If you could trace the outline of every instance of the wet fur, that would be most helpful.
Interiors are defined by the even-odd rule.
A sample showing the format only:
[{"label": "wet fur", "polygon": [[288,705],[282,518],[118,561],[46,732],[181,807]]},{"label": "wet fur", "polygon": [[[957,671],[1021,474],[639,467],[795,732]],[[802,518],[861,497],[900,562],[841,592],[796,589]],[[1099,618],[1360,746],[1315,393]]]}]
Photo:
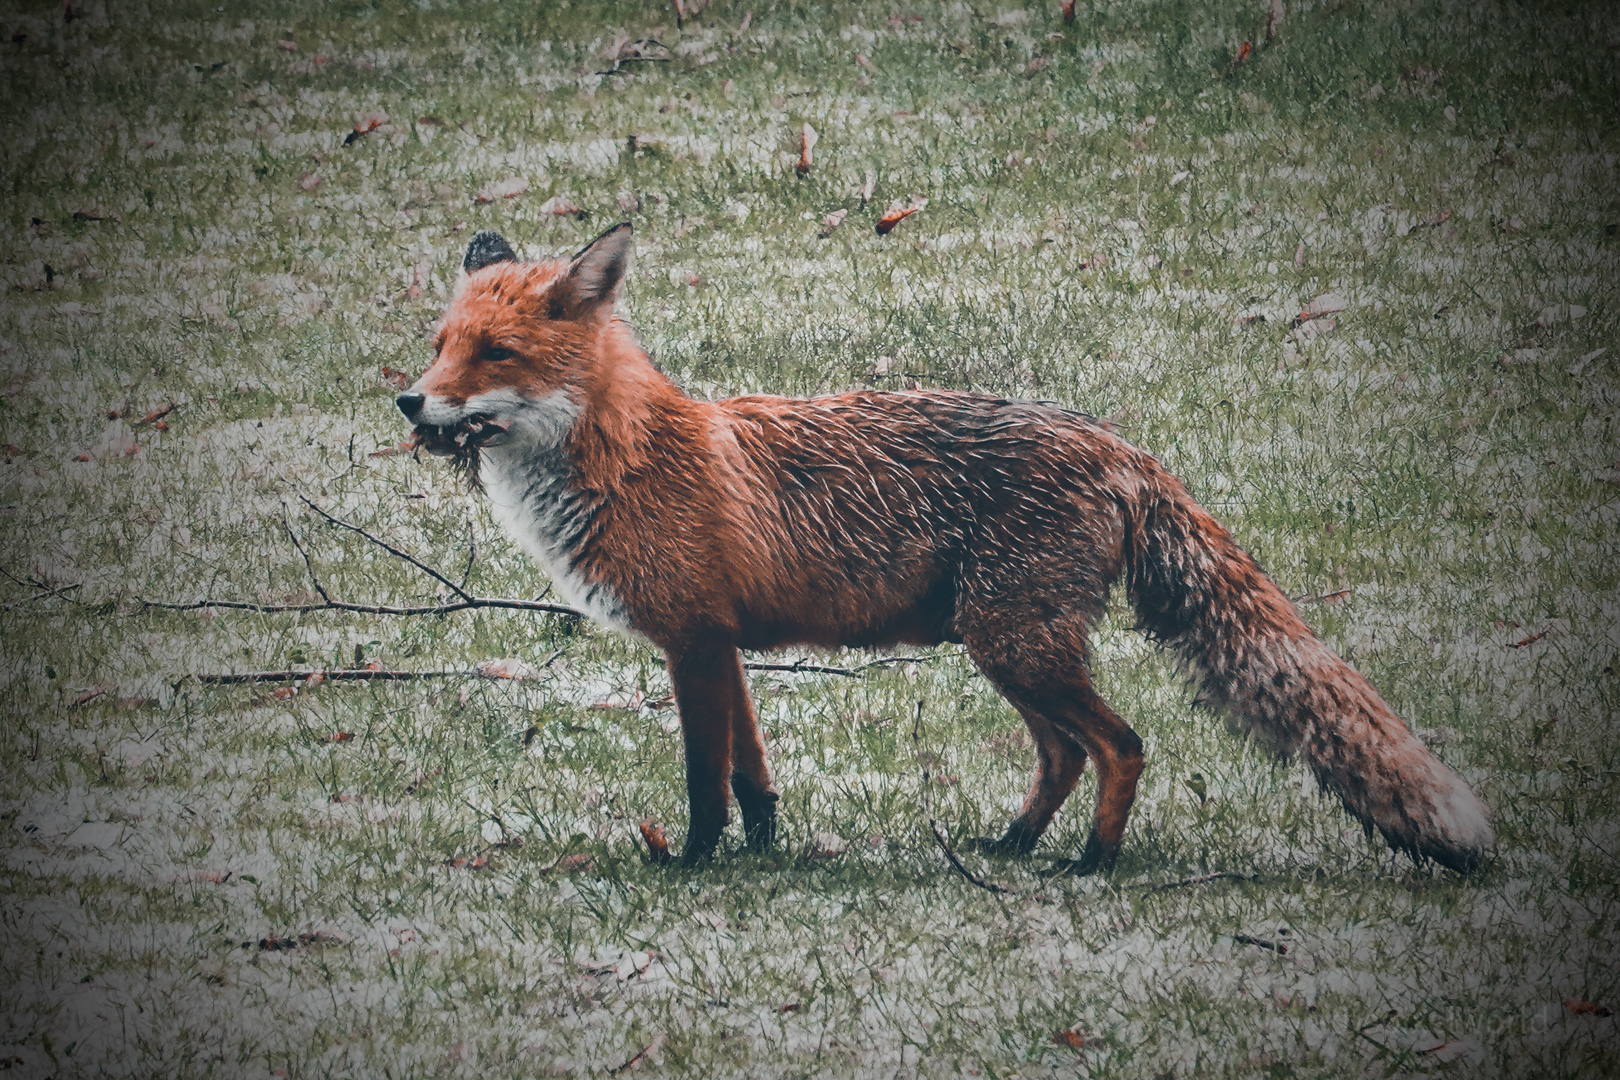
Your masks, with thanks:
[{"label": "wet fur", "polygon": [[[619,226],[570,262],[481,264],[462,281],[437,340],[437,360],[416,386],[436,424],[477,411],[470,403],[515,390],[511,432],[478,451],[485,463],[567,492],[567,535],[522,535],[554,527],[546,514],[502,516],[528,548],[561,560],[574,588],[591,590],[624,625],[664,649],[681,715],[692,817],[684,857],[707,858],[729,818],[729,790],[737,796],[751,845],[771,842],[777,797],[737,650],[962,642],[976,665],[1023,717],[1037,745],[1037,769],[1021,811],[991,850],[1030,851],[1090,760],[1100,780],[1090,836],[1074,870],[1106,869],[1117,854],[1143,763],[1141,739],[1095,692],[1087,669],[1088,639],[1114,582],[1123,578],[1143,629],[1175,651],[1237,724],[1283,755],[1300,756],[1355,817],[1399,848],[1461,870],[1476,866],[1494,843],[1485,805],[1416,739],[1365,680],[1312,634],[1288,599],[1158,461],[1090,418],[1051,406],[948,391],[847,393],[808,399],[750,396],[705,403],[688,397],[653,367],[611,305],[628,256],[629,227]],[[550,457],[522,421],[526,409],[560,391],[579,410]]]}]

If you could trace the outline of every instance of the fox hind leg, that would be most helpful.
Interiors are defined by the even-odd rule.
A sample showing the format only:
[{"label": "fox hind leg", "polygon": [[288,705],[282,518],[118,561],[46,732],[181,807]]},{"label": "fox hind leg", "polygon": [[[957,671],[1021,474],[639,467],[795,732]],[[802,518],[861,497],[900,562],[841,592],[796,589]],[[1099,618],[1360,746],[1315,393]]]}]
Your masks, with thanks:
[{"label": "fox hind leg", "polygon": [[999,839],[977,838],[973,843],[977,849],[988,854],[1023,855],[1032,851],[1057,811],[1073,790],[1085,766],[1087,753],[1078,742],[1038,712],[1016,705],[1034,741],[1037,756],[1036,771],[1020,811]]},{"label": "fox hind leg", "polygon": [[1088,840],[1079,858],[1058,864],[1057,870],[1083,874],[1109,870],[1118,854],[1144,760],[1141,739],[1096,693],[1087,669],[1084,630],[1040,625],[990,639],[965,636],[970,654],[983,672],[1024,716],[1037,741],[1038,769],[1024,808],[995,847],[1016,850],[1032,847],[1072,788],[1087,757],[1094,763],[1098,779],[1098,796]]},{"label": "fox hind leg", "polygon": [[766,758],[764,745],[739,655],[733,650],[731,663],[735,665],[731,711],[731,742],[732,764],[730,784],[741,811],[747,848],[752,851],[762,851],[773,845],[776,833],[778,793],[775,788]]}]

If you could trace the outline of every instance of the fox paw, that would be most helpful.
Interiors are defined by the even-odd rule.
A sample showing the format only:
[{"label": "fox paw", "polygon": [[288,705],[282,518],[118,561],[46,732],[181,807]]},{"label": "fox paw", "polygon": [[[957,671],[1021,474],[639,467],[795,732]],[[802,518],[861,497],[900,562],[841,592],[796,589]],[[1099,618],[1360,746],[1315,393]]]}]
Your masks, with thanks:
[{"label": "fox paw", "polygon": [[1079,858],[1058,860],[1041,873],[1042,877],[1069,876],[1086,876],[1111,870],[1118,855],[1118,845],[1105,844],[1094,832],[1089,837]]}]

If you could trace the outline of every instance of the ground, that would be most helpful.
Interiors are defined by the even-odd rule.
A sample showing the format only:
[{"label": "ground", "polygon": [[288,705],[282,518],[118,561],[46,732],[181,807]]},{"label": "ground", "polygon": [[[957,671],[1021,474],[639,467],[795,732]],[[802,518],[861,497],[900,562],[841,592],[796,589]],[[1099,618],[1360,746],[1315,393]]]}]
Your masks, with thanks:
[{"label": "ground", "polygon": [[[1614,1076],[1620,999],[1620,676],[1617,272],[1620,12],[1605,4],[1085,2],[1066,23],[1057,5],[717,3],[684,18],[658,3],[89,3],[17,3],[0,15],[1,443],[0,774],[0,1063],[26,1076],[545,1076],[633,1071],[664,1076]],[[455,593],[302,501],[384,538],[480,596],[534,598],[548,588],[447,468],[403,453],[389,370],[415,375],[471,234],[498,228],[526,258],[567,254],[619,219],[635,222],[637,251],[621,307],[662,369],[696,395],[938,385],[1050,400],[1102,417],[1168,463],[1495,813],[1500,851],[1471,877],[1416,865],[1367,837],[1304,773],[1233,735],[1117,604],[1098,638],[1097,683],[1145,739],[1148,767],[1118,867],[1106,878],[1041,877],[1083,842],[1090,778],[1029,861],[969,855],[965,840],[1000,829],[1018,804],[1033,755],[1016,717],[950,646],[856,673],[755,671],[754,684],[784,800],[778,849],[675,872],[647,859],[638,822],[685,831],[679,738],[656,651],[564,616],[492,608],[425,616],[156,609],[148,601],[437,603]],[[396,682],[205,683],[204,675],[367,665],[441,675]],[[930,832],[930,813],[950,843],[997,894],[953,873]],[[923,207],[881,236],[876,222],[893,207]],[[873,657],[843,653],[809,660],[851,670]]]}]

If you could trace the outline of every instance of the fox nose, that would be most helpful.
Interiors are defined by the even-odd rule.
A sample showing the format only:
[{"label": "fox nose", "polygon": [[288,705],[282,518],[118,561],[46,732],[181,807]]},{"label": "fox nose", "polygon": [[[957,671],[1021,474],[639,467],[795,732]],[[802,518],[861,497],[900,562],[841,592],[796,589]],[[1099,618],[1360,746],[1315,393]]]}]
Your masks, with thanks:
[{"label": "fox nose", "polygon": [[415,392],[408,392],[399,395],[396,399],[397,406],[405,418],[414,422],[425,402],[425,395]]}]

